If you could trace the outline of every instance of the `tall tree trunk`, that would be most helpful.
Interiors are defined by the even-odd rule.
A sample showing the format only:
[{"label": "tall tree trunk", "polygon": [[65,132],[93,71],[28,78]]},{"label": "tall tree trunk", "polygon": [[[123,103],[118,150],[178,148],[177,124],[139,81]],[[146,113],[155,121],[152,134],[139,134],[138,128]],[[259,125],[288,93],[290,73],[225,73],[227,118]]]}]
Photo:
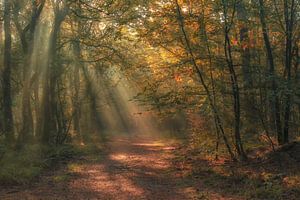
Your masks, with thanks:
[{"label": "tall tree trunk", "polygon": [[[204,3],[202,0],[201,4],[202,8],[201,13],[202,11],[201,15],[198,21],[200,29],[201,27],[200,34],[200,40],[205,44],[207,53],[209,58],[209,62],[210,80],[211,84],[212,96],[213,103],[217,108],[216,90],[216,86],[213,71],[213,61],[212,54],[209,42],[209,40],[207,32],[207,28],[205,22],[205,10]],[[218,154],[220,138],[220,132],[216,118],[214,118],[214,122],[216,131],[216,157],[215,155],[216,161],[218,158]]]},{"label": "tall tree trunk", "polygon": [[249,23],[247,10],[245,6],[244,0],[241,0],[236,3],[237,16],[240,23],[240,30],[239,28],[240,39],[241,49],[240,49],[242,61],[242,66],[244,81],[244,86],[245,90],[247,90],[253,87],[253,81],[251,72],[250,57],[250,46],[249,29],[247,24]]},{"label": "tall tree trunk", "polygon": [[91,123],[89,127],[90,127],[95,131],[100,134],[101,139],[104,140],[105,140],[105,135],[103,131],[104,130],[106,129],[106,124],[102,114],[99,112],[97,103],[98,95],[96,89],[93,85],[92,78],[88,70],[82,65],[81,67],[83,72],[83,74],[86,84],[86,91],[90,101],[89,105],[90,115],[90,123]]},{"label": "tall tree trunk", "polygon": [[13,121],[12,105],[11,84],[11,52],[12,46],[11,25],[11,0],[5,0],[4,3],[4,30],[5,34],[4,55],[4,61],[3,78],[2,86],[3,84],[3,113],[4,119],[3,126],[3,130],[5,134],[6,140],[9,144],[10,143],[14,140]]},{"label": "tall tree trunk", "polygon": [[262,27],[262,32],[266,49],[269,66],[269,73],[271,80],[272,96],[271,100],[272,102],[272,113],[275,119],[275,123],[277,135],[277,139],[279,144],[282,144],[283,142],[282,127],[281,123],[280,108],[280,104],[278,94],[278,90],[276,78],[276,73],[275,66],[272,49],[269,37],[268,30],[265,18],[265,11],[264,4],[263,0],[259,0],[260,18],[261,23]]},{"label": "tall tree trunk", "polygon": [[[72,43],[74,59],[74,73],[73,82],[74,86],[73,107],[73,128],[77,135],[80,140],[82,140],[81,131],[80,120],[81,116],[81,112],[80,91],[80,70],[83,64],[82,63],[80,59],[81,59],[81,48],[80,35],[82,28],[82,22],[77,18],[74,19],[74,24],[72,24],[72,29],[74,26],[73,34],[77,36],[76,37]],[[81,4],[77,4],[75,8],[78,15],[81,15],[82,7],[81,9]]]},{"label": "tall tree trunk", "polygon": [[22,106],[22,126],[21,131],[19,135],[18,141],[18,145],[21,145],[30,141],[33,136],[34,132],[34,125],[31,104],[31,90],[33,83],[33,79],[32,75],[33,67],[31,61],[32,61],[32,57],[34,45],[34,37],[37,24],[45,4],[45,0],[40,1],[34,0],[32,2],[32,6],[31,17],[27,25],[22,29],[19,19],[19,8],[20,6],[18,1],[14,2],[15,6],[14,15],[14,22],[21,41],[24,56],[23,75],[23,83]]},{"label": "tall tree trunk", "polygon": [[[238,155],[244,160],[248,158],[247,157],[243,147],[243,145],[240,132],[241,115],[240,102],[240,91],[238,81],[233,62],[231,45],[229,33],[230,33],[230,26],[228,22],[228,9],[225,1],[223,0],[223,11],[225,20],[224,35],[225,42],[224,47],[225,56],[230,75],[232,91],[234,102],[234,116],[235,120],[234,127],[235,125],[234,132],[235,144]],[[232,15],[234,15],[235,11],[234,10]]]},{"label": "tall tree trunk", "polygon": [[179,21],[179,25],[182,32],[183,36],[186,46],[187,52],[189,56],[194,69],[200,80],[200,82],[206,92],[209,103],[213,112],[214,120],[222,135],[224,142],[229,154],[233,160],[236,160],[235,156],[231,148],[222,124],[222,121],[212,98],[211,92],[210,92],[209,88],[204,79],[203,73],[200,69],[197,63],[191,46],[190,41],[186,32],[185,27],[184,18],[182,14],[180,5],[179,4],[178,0],[175,0],[178,17]]},{"label": "tall tree trunk", "polygon": [[[261,113],[256,113],[257,107],[255,92],[253,82],[253,72],[251,64],[251,52],[250,54],[251,47],[249,33],[249,15],[247,9],[245,5],[246,0],[237,1],[236,5],[237,17],[239,25],[240,53],[242,62],[243,83],[242,85],[244,94],[241,99],[242,101],[246,119],[249,124],[255,124],[257,117],[255,117]],[[247,126],[247,131],[257,132],[253,126]]]},{"label": "tall tree trunk", "polygon": [[[3,118],[3,97],[2,99],[3,92],[2,88],[2,84],[1,82],[0,91],[0,134],[4,133],[3,132],[3,121],[4,123]],[[3,38],[4,40],[3,33],[3,21],[0,21],[0,53],[1,57],[0,58],[3,59],[4,51],[4,42]],[[2,79],[3,66],[2,64],[0,67],[0,76]]]},{"label": "tall tree trunk", "polygon": [[43,90],[41,110],[40,124],[40,128],[39,132],[41,136],[41,141],[45,144],[49,144],[53,143],[54,136],[58,133],[58,126],[56,118],[57,109],[58,109],[57,105],[58,101],[57,102],[56,87],[57,81],[59,78],[60,74],[59,74],[61,66],[55,61],[57,53],[57,44],[61,25],[65,18],[68,12],[68,8],[67,5],[63,5],[59,2],[54,2],[55,11],[54,22],[49,41],[49,46],[48,63],[45,75]]},{"label": "tall tree trunk", "polygon": [[284,12],[286,28],[285,33],[286,42],[285,57],[285,66],[287,73],[287,86],[285,98],[285,110],[284,114],[283,143],[288,143],[289,141],[289,127],[292,103],[292,91],[291,78],[291,74],[293,55],[292,51],[293,49],[293,34],[294,18],[296,13],[295,6],[295,1],[293,0],[291,2],[291,7],[289,10],[289,4],[287,0],[284,0]]},{"label": "tall tree trunk", "polygon": [[81,113],[80,96],[79,97],[80,91],[80,64],[81,66],[80,59],[81,55],[80,48],[80,42],[81,41],[77,40],[73,42],[73,47],[75,59],[74,72],[74,77],[73,81],[74,85],[74,89],[73,106],[73,115],[74,115],[73,119],[73,123],[74,131],[78,134],[79,138],[81,138],[80,127],[80,117]]},{"label": "tall tree trunk", "polygon": [[29,41],[28,44],[29,45],[28,49],[24,50],[24,56],[25,58],[23,68],[23,84],[22,105],[22,126],[21,131],[19,135],[18,141],[19,145],[29,142],[33,135],[33,119],[31,105],[31,101],[30,96],[31,98],[30,85],[30,81],[31,71],[30,67],[31,63],[31,57],[33,49],[33,45],[32,42],[34,41]]}]

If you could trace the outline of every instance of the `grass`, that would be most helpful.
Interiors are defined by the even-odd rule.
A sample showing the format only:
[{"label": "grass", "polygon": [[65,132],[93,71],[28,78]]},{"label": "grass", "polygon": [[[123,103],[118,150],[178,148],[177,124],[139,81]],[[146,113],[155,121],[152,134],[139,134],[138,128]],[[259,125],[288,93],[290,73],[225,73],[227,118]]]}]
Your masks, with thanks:
[{"label": "grass", "polygon": [[[70,145],[65,145],[57,147],[47,147],[40,145],[28,145],[21,151],[14,151],[16,150],[2,148],[3,154],[0,160],[0,185],[23,184],[27,184],[31,182],[36,178],[40,176],[44,171],[62,163],[68,163],[73,157],[88,154],[92,151],[95,147],[86,146],[86,148]],[[67,177],[55,177],[57,181],[65,179]]]},{"label": "grass", "polygon": [[20,184],[24,184],[32,180],[40,174],[42,170],[45,166],[45,164],[42,158],[42,149],[37,145],[33,145],[25,148],[22,152],[18,152],[8,149],[6,149],[0,162],[0,184],[13,184],[17,183]]}]

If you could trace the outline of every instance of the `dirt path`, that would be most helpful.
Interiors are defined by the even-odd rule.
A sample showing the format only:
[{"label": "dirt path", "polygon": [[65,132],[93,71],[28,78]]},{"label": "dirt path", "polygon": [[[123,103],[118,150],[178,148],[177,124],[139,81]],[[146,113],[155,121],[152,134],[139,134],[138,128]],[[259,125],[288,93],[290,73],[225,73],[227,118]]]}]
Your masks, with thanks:
[{"label": "dirt path", "polygon": [[[62,172],[55,172],[34,185],[27,188],[11,188],[0,192],[0,199],[28,199],[32,200],[39,199],[77,199],[130,200],[139,199],[160,200],[176,200],[195,199],[194,190],[189,184],[182,180],[180,176],[172,167],[172,154],[175,147],[156,139],[145,137],[119,137],[113,139],[107,146],[106,153],[99,154],[98,159],[94,160],[84,159],[77,164],[71,165],[68,170],[72,171],[67,173],[66,169]],[[64,180],[65,175],[68,179]]]}]

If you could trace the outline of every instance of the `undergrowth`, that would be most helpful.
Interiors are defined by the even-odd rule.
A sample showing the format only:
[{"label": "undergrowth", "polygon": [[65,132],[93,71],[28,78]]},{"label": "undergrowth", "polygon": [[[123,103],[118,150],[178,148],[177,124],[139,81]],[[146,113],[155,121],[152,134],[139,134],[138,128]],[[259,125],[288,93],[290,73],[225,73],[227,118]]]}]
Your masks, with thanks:
[{"label": "undergrowth", "polygon": [[182,145],[176,152],[176,156],[174,160],[175,166],[182,171],[185,178],[195,181],[197,184],[201,183],[201,188],[199,188],[199,193],[200,199],[214,199],[208,195],[209,193],[220,194],[229,198],[261,200],[278,200],[287,199],[296,200],[300,199],[300,179],[299,166],[300,156],[298,156],[300,151],[300,142],[295,142],[281,148],[277,148],[273,153],[268,144],[261,142],[255,144],[251,140],[245,144],[249,157],[249,161],[242,163],[230,162],[223,145],[220,145],[219,154],[219,160],[215,160],[215,148],[214,144],[209,137],[204,138],[204,136],[199,134],[197,137],[192,138],[193,146],[189,145]]},{"label": "undergrowth", "polygon": [[91,154],[91,153],[96,151],[97,147],[94,145],[86,145],[82,147],[78,145],[65,145],[52,147],[48,147],[35,144],[37,145],[29,145],[25,147],[20,151],[18,151],[2,146],[0,148],[0,184],[2,185],[23,184],[27,184],[31,182],[36,178],[40,176],[43,172],[56,166],[62,164],[69,162],[73,158],[78,156]]}]

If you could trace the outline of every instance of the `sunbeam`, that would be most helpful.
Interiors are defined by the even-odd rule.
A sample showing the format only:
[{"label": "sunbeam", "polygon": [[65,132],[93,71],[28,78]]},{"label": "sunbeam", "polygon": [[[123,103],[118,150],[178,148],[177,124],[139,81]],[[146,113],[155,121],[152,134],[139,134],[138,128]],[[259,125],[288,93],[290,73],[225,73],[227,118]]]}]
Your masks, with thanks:
[{"label": "sunbeam", "polygon": [[300,134],[300,0],[247,0],[55,0],[1,0],[0,5],[0,200],[70,199],[155,200],[223,199],[227,200],[260,199],[300,199]]}]

